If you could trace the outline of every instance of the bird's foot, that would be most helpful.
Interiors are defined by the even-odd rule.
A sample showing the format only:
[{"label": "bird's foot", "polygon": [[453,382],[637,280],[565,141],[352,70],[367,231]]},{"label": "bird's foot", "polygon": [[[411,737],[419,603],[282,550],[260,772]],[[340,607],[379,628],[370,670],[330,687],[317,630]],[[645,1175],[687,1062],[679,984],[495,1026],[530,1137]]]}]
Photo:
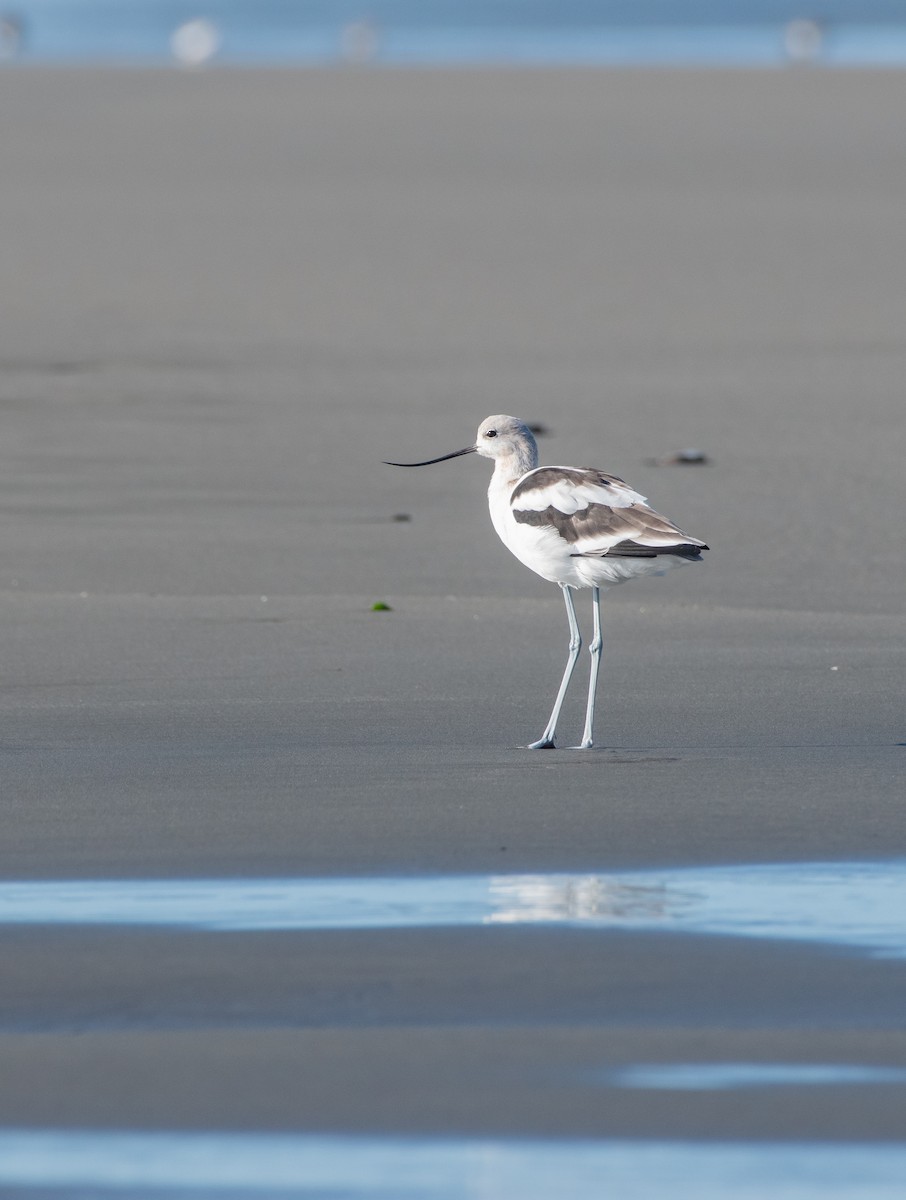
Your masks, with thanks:
[{"label": "bird's foot", "polygon": [[554,740],[552,737],[543,737],[535,742],[528,745],[527,748],[533,750],[552,749],[556,748]]},{"label": "bird's foot", "polygon": [[569,749],[576,750],[584,750],[593,748],[594,744],[592,740],[588,739],[584,739],[579,745],[569,747]]}]

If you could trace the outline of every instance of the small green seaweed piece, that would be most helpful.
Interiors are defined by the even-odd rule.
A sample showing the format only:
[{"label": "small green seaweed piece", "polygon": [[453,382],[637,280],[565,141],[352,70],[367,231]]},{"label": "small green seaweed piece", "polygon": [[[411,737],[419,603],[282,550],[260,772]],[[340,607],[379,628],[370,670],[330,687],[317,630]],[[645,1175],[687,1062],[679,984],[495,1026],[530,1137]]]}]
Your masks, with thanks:
[{"label": "small green seaweed piece", "polygon": [[374,603],[371,607],[371,612],[391,612],[393,611],[390,605],[382,601],[379,601]]}]

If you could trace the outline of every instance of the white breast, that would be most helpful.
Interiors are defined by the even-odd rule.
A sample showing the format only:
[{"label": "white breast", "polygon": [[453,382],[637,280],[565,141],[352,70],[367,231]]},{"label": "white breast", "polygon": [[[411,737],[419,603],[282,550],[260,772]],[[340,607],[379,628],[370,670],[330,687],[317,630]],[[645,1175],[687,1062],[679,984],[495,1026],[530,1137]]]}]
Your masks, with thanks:
[{"label": "white breast", "polygon": [[570,547],[553,528],[540,528],[517,523],[511,503],[511,494],[518,481],[498,479],[495,471],[488,493],[490,514],[493,526],[501,540],[520,562],[547,580],[576,587],[589,586],[579,567],[581,560],[570,557]]}]

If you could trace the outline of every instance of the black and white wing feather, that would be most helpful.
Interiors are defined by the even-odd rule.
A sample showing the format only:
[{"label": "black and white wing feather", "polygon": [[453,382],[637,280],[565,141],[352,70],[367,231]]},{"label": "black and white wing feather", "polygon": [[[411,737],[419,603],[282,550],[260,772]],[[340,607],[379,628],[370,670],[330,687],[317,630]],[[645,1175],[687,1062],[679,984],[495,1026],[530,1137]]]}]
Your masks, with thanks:
[{"label": "black and white wing feather", "polygon": [[556,532],[571,548],[570,557],[653,558],[666,555],[697,559],[707,544],[687,535],[671,522],[649,507],[646,498],[635,491],[621,479],[594,469],[551,466],[538,468],[526,474],[515,487],[509,500],[515,522]]}]

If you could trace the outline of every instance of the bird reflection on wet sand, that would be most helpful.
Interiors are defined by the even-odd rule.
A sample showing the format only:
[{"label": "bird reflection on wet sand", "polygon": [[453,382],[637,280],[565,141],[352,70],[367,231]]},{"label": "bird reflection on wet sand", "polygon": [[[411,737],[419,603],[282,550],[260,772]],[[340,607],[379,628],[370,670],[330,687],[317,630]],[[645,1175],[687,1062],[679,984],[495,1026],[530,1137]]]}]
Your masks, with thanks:
[{"label": "bird reflection on wet sand", "polygon": [[579,876],[522,875],[491,877],[489,895],[496,908],[485,920],[486,924],[539,922],[588,921],[605,919],[633,921],[663,920],[678,912],[684,905],[685,894],[681,891],[664,885],[635,884],[593,875]]}]

